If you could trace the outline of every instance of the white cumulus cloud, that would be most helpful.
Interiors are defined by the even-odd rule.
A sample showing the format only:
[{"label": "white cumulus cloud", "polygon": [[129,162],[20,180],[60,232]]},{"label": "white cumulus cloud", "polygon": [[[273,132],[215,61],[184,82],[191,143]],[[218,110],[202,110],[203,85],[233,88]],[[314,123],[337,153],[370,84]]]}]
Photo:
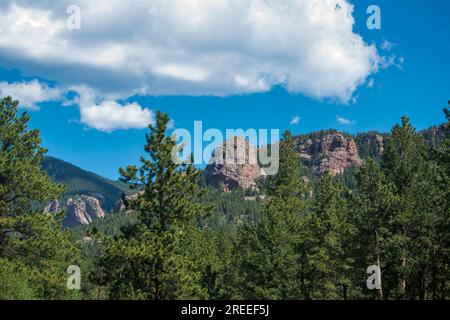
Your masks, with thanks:
[{"label": "white cumulus cloud", "polygon": [[[269,91],[273,86],[281,85],[290,92],[302,94],[319,99],[328,98],[349,102],[358,87],[364,85],[371,74],[377,72],[383,60],[374,45],[365,43],[361,36],[354,32],[353,5],[347,0],[211,0],[58,0],[11,0],[0,3],[0,65],[18,68],[27,75],[44,77],[56,81],[63,87],[87,85],[102,96],[112,98],[125,98],[134,94],[163,95],[228,95]],[[67,9],[70,5],[78,5],[81,10],[81,30],[66,29]],[[104,103],[101,109],[122,110],[116,103]],[[97,118],[96,108],[91,108],[91,116]],[[139,110],[134,104],[127,109]]]},{"label": "white cumulus cloud", "polygon": [[62,91],[60,89],[51,87],[46,84],[35,79],[30,81],[14,82],[10,83],[4,81],[0,82],[0,97],[11,96],[14,100],[18,100],[20,102],[19,106],[32,109],[38,109],[38,104],[43,102],[61,100]]},{"label": "white cumulus cloud", "polygon": [[97,98],[93,90],[85,86],[70,88],[78,94],[78,98],[74,102],[78,104],[80,109],[80,122],[91,128],[106,132],[111,132],[115,130],[126,129],[141,129],[146,128],[149,124],[153,123],[154,118],[151,110],[141,107],[137,102],[122,104],[114,100]]}]

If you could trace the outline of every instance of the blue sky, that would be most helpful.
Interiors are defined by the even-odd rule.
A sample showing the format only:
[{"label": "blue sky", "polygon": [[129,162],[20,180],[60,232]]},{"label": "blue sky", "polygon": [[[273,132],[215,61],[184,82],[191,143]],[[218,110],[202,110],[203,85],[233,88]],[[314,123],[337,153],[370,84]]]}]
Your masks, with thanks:
[{"label": "blue sky", "polygon": [[[240,91],[225,81],[223,85],[214,79],[203,83],[203,69],[188,68],[182,70],[171,65],[163,69],[151,68],[158,71],[144,78],[125,74],[114,78],[120,70],[101,68],[102,64],[86,63],[77,69],[71,69],[72,63],[63,59],[38,55],[45,50],[45,39],[40,42],[34,32],[16,40],[25,42],[22,47],[7,46],[8,36],[0,30],[0,81],[3,85],[2,94],[10,92],[20,95],[29,87],[17,87],[12,84],[38,82],[41,89],[35,87],[37,95],[42,94],[42,83],[46,93],[55,96],[64,91],[64,98],[30,102],[28,108],[32,116],[31,125],[40,129],[44,144],[49,150],[49,154],[113,179],[118,178],[117,167],[134,163],[142,153],[145,132],[140,121],[156,110],[168,112],[177,128],[191,129],[195,120],[202,120],[204,128],[244,128],[288,129],[296,133],[332,128],[353,133],[372,130],[387,131],[405,114],[410,117],[416,128],[422,129],[444,121],[442,111],[450,97],[450,61],[447,56],[450,51],[450,2],[445,0],[427,1],[422,0],[368,1],[354,1],[354,20],[353,33],[361,35],[367,49],[372,44],[376,46],[378,57],[384,57],[384,66],[375,70],[364,70],[361,75],[342,75],[343,87],[322,84],[337,75],[328,72],[343,72],[338,69],[327,70],[299,67],[299,73],[305,73],[305,79],[296,80],[294,71],[287,71],[288,77],[267,84],[267,78],[276,78],[290,64],[271,61],[267,68],[274,71],[257,87],[249,86]],[[31,18],[36,11],[42,15],[58,8],[34,5],[40,1],[17,1],[17,8],[0,5],[6,19],[21,14]],[[95,28],[88,16],[85,20],[88,31],[97,30],[86,35],[72,35],[70,41],[78,41],[84,45],[101,42],[102,32]],[[366,8],[375,3],[381,8],[382,30],[368,30]],[[197,59],[200,54],[196,49],[205,45],[201,36],[176,42],[178,50],[187,41],[191,58]],[[29,55],[18,52],[20,48],[27,50],[26,41],[35,40],[39,50]],[[206,68],[213,76],[227,74],[227,59],[223,66]],[[249,48],[243,46],[238,49],[251,56],[254,49],[271,50],[261,45]],[[217,42],[213,51],[209,46],[211,39],[205,36],[210,52],[221,51],[227,42]],[[136,113],[129,120],[119,119],[121,110]],[[180,78],[172,82],[157,76],[175,73]],[[367,66],[368,50],[355,62]],[[119,30],[110,30],[117,36],[116,41],[128,35]],[[348,98],[347,93],[352,81],[359,83]],[[41,21],[43,26],[55,19],[53,14]],[[235,66],[237,73],[249,63],[245,61]],[[279,55],[288,59],[292,49],[288,48]],[[83,109],[83,103],[94,103],[97,108]],[[211,55],[200,58],[209,67]],[[259,33],[253,33],[247,37],[259,37],[265,29],[258,29]],[[315,40],[305,37],[306,45],[314,45]],[[136,91],[142,83],[152,89]],[[77,93],[84,98],[68,103]],[[300,117],[298,124],[290,124],[294,117]],[[314,79],[317,70],[324,79]],[[303,54],[302,49],[295,48],[295,54]],[[306,24],[307,31],[314,32],[314,28]],[[252,70],[248,70],[249,80],[260,81],[250,77]],[[109,102],[102,105],[99,96]],[[79,88],[86,83],[89,89]],[[81,14],[84,2],[80,0]],[[150,36],[143,31],[140,36]],[[308,82],[315,84],[308,88]],[[111,117],[117,111],[119,116]],[[220,31],[228,26],[222,25]]]}]

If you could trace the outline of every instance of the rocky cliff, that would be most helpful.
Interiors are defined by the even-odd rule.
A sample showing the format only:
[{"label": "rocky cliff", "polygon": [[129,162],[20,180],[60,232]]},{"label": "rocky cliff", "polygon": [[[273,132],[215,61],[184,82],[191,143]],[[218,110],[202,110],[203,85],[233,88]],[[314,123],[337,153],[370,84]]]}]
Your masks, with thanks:
[{"label": "rocky cliff", "polygon": [[77,196],[70,196],[60,200],[54,200],[45,207],[44,212],[54,214],[65,210],[65,217],[63,221],[63,226],[68,227],[76,226],[81,224],[84,225],[91,223],[94,219],[104,218],[105,213],[100,204],[99,200],[96,198],[84,195]]},{"label": "rocky cliff", "polygon": [[329,133],[319,137],[314,138],[298,137],[294,139],[300,157],[306,165],[312,168],[317,175],[330,174],[334,176],[342,173],[348,168],[358,166],[362,164],[362,160],[359,156],[358,149],[355,140],[349,137],[345,137],[339,133]]},{"label": "rocky cliff", "polygon": [[[233,140],[229,140],[217,148],[214,153],[209,164],[205,170],[205,178],[208,184],[226,191],[241,188],[245,190],[256,188],[256,180],[265,175],[264,171],[258,166],[257,159],[257,149],[241,137],[234,137]],[[320,176],[328,173],[332,175],[342,174],[346,169],[358,166],[362,164],[362,160],[359,154],[357,144],[354,138],[345,136],[337,132],[332,132],[328,133],[322,133],[317,135],[299,136],[294,139],[299,157],[306,166],[311,168],[316,175]],[[381,151],[383,147],[383,140],[379,141],[377,136],[366,137],[370,143],[378,146]]]},{"label": "rocky cliff", "polygon": [[[334,130],[328,130],[297,136],[294,139],[299,156],[305,166],[309,167],[312,173],[318,176],[328,173],[332,175],[342,174],[347,169],[359,166],[367,157],[381,158],[385,149],[386,136],[377,132],[362,133],[355,136],[341,133]],[[227,191],[240,188],[247,190],[256,188],[256,181],[267,174],[258,165],[257,149],[242,137],[235,137],[221,144],[215,151],[205,171],[205,178],[208,185]],[[79,191],[80,195],[68,195],[62,200],[55,200],[46,207],[44,211],[53,213],[66,209],[64,225],[69,227],[81,224],[87,224],[96,219],[104,217],[106,212],[116,213],[124,211],[125,207],[120,197],[122,192],[116,187],[111,194],[109,202],[105,200],[105,193],[101,179],[95,184],[96,188],[86,189],[84,185],[93,185],[89,183],[83,183],[83,191]],[[77,177],[82,175],[75,170],[51,161],[46,167],[53,179],[58,182],[69,182],[73,175]],[[445,125],[440,125],[420,132],[431,146],[438,146],[445,136]],[[68,176],[66,180],[60,181],[59,176]],[[131,200],[134,196],[127,196]],[[111,183],[114,187],[117,183]]]},{"label": "rocky cliff", "polygon": [[241,137],[233,137],[225,142],[216,149],[208,165],[205,170],[205,178],[208,184],[226,191],[241,188],[245,190],[256,188],[256,180],[264,175],[264,171],[259,167],[257,160],[257,148]]}]

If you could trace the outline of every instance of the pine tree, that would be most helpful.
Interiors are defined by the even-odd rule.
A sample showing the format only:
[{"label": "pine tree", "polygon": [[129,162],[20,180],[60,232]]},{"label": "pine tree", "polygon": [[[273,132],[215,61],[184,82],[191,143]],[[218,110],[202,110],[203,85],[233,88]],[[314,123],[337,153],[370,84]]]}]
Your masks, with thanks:
[{"label": "pine tree", "polygon": [[383,166],[387,177],[394,183],[398,200],[396,212],[394,219],[395,229],[391,240],[395,245],[397,255],[400,259],[400,265],[398,269],[401,279],[400,291],[404,299],[409,299],[417,297],[424,298],[425,294],[425,284],[430,251],[432,251],[431,240],[433,231],[434,215],[433,210],[430,205],[432,178],[430,168],[426,160],[427,154],[427,149],[423,138],[417,134],[407,117],[402,117],[402,124],[394,126],[388,139],[383,161]]},{"label": "pine tree", "polygon": [[339,180],[329,175],[325,175],[321,178],[313,207],[305,218],[302,228],[302,236],[304,240],[302,245],[304,254],[303,261],[304,268],[303,273],[305,293],[307,298],[316,299],[344,299],[348,297],[351,286],[349,274],[352,262],[351,255],[347,251],[354,231],[348,220],[349,212],[349,192]]},{"label": "pine tree", "polygon": [[264,204],[261,221],[256,227],[247,226],[243,228],[235,251],[238,255],[238,269],[240,273],[235,281],[238,293],[235,297],[250,299],[294,299],[300,297],[297,274],[299,257],[296,251],[299,231],[299,219],[306,206],[307,187],[301,177],[299,157],[295,150],[293,139],[290,133],[286,132],[280,146],[280,165],[277,175],[268,178],[267,187],[267,199]]},{"label": "pine tree", "polygon": [[101,261],[105,271],[105,281],[109,288],[111,298],[151,299],[155,300],[197,298],[206,295],[198,284],[200,275],[193,270],[191,259],[177,250],[186,234],[189,224],[198,216],[209,214],[212,208],[198,202],[205,192],[198,184],[199,172],[192,164],[178,163],[172,156],[179,147],[167,133],[168,115],[158,112],[155,126],[149,125],[150,132],[146,135],[145,151],[149,158],[141,157],[141,167],[129,166],[125,169],[120,169],[121,179],[135,189],[139,187],[144,187],[133,199],[125,201],[127,209],[138,211],[139,222],[118,239],[106,241],[105,256]]},{"label": "pine tree", "polygon": [[[359,275],[365,274],[366,267],[376,264],[380,271],[386,271],[386,266],[390,263],[389,250],[389,240],[392,235],[391,226],[393,215],[393,209],[397,199],[394,194],[394,187],[392,183],[388,181],[379,163],[370,157],[363,166],[359,168],[356,174],[357,184],[357,191],[353,198],[353,220],[357,229],[356,240],[353,245],[356,249],[357,255],[356,259],[360,263],[355,270]],[[382,279],[377,279],[380,283],[381,288],[378,292],[381,300],[385,298]],[[387,275],[388,271],[383,274]]]},{"label": "pine tree", "polygon": [[450,294],[450,267],[449,263],[450,259],[450,237],[449,233],[450,227],[450,188],[448,187],[450,184],[450,101],[448,101],[449,106],[443,110],[446,117],[447,122],[440,127],[445,133],[445,138],[441,145],[434,150],[431,155],[434,166],[433,185],[433,196],[432,206],[434,214],[434,220],[435,226],[433,234],[432,243],[431,266],[429,284],[429,291],[431,291],[429,298],[434,299],[446,299]]},{"label": "pine tree", "polygon": [[41,169],[40,164],[47,150],[40,146],[41,140],[39,136],[39,130],[28,130],[28,123],[30,118],[25,111],[18,117],[18,101],[13,101],[11,97],[6,97],[0,101],[0,255],[4,244],[5,234],[5,225],[9,219],[32,211],[32,204],[35,202],[42,202],[60,197],[63,187],[52,183],[49,177]]},{"label": "pine tree", "polygon": [[63,231],[57,216],[45,215],[41,212],[33,212],[37,204],[59,197],[63,189],[61,185],[53,184],[47,174],[42,171],[40,165],[46,150],[40,146],[41,141],[38,130],[28,130],[29,117],[26,112],[18,115],[19,102],[7,97],[0,101],[0,274],[1,282],[6,285],[0,285],[0,297],[11,299],[15,297],[21,299],[52,299],[75,298],[81,297],[80,293],[75,291],[69,292],[66,287],[67,273],[67,267],[72,264],[82,266],[81,253],[75,245],[67,231]]},{"label": "pine tree", "polygon": [[[68,230],[63,230],[60,221],[54,216],[37,212],[16,217],[10,226],[15,232],[9,236],[5,246],[4,253],[6,259],[19,273],[33,295],[26,298],[51,300],[70,299],[81,299],[86,292],[87,284],[84,278],[87,274],[86,264],[79,247],[73,240]],[[82,283],[82,290],[68,290],[66,285],[68,276],[67,268],[72,265],[80,267]],[[10,296],[14,297],[15,289],[11,287]],[[0,270],[0,274],[8,271]]]}]

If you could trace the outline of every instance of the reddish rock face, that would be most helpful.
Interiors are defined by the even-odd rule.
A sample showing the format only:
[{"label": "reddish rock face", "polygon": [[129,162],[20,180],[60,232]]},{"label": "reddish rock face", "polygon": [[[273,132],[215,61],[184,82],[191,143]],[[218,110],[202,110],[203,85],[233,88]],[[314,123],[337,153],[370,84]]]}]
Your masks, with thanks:
[{"label": "reddish rock face", "polygon": [[[240,188],[247,190],[256,187],[256,179],[265,175],[263,170],[259,167],[256,161],[257,157],[256,148],[252,146],[242,138],[236,137],[217,148],[209,164],[205,170],[205,177],[208,184],[222,189],[228,191]],[[341,174],[348,168],[360,166],[362,162],[358,152],[357,144],[353,138],[347,138],[338,133],[330,133],[320,138],[312,139],[295,139],[300,157],[311,166],[316,174],[320,176],[326,174],[330,174],[334,176]],[[378,141],[377,137],[374,137],[374,143],[380,143],[380,150],[382,146],[382,140]],[[223,163],[222,159],[228,160]],[[243,155],[245,149],[245,159]],[[232,154],[231,158],[228,154]]]},{"label": "reddish rock face", "polygon": [[62,211],[66,211],[65,218],[63,222],[63,226],[70,227],[78,225],[86,225],[90,223],[94,220],[105,216],[105,212],[101,207],[99,200],[93,197],[83,195],[81,196],[74,196],[68,197],[64,200],[55,200],[53,201],[45,207],[44,212],[53,214]]},{"label": "reddish rock face", "polygon": [[234,137],[225,142],[215,150],[209,164],[205,170],[205,177],[208,184],[222,189],[228,191],[240,188],[247,190],[252,188],[256,188],[256,179],[260,178],[264,173],[257,163],[257,152],[256,148],[243,138],[239,137]]},{"label": "reddish rock face", "polygon": [[335,134],[330,133],[321,138],[301,140],[296,140],[300,157],[311,165],[317,175],[330,174],[334,176],[343,173],[348,168],[358,166],[362,164],[362,161],[359,156],[357,146],[355,140],[351,138],[347,138],[342,135],[337,133]]}]

